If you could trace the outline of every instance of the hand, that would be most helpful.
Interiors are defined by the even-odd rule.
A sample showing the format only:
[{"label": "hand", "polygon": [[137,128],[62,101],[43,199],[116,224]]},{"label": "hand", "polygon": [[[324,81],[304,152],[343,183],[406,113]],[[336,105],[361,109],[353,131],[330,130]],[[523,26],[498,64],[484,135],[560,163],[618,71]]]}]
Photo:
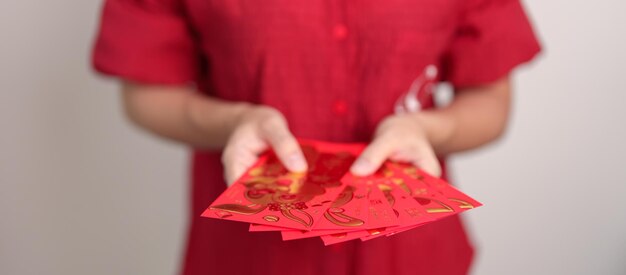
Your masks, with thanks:
[{"label": "hand", "polygon": [[222,161],[225,170],[224,172],[226,183],[230,186],[250,167],[257,161],[259,154],[271,147],[288,170],[292,172],[303,172],[307,170],[307,164],[298,142],[289,130],[287,124],[286,120],[282,114],[274,108],[262,106],[254,106],[242,112],[227,142],[222,155]]},{"label": "hand", "polygon": [[392,115],[383,120],[378,126],[373,140],[366,148],[355,162],[351,168],[352,173],[359,176],[366,176],[373,173],[388,159],[393,161],[408,162],[437,177],[441,176],[441,168],[433,148],[429,142],[427,133],[417,114],[408,114]]}]

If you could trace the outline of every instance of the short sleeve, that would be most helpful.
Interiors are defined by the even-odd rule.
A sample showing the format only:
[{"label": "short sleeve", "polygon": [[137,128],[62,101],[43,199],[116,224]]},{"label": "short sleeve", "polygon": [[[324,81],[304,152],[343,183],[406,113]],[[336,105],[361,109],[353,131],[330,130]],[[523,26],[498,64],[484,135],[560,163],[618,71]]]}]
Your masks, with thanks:
[{"label": "short sleeve", "polygon": [[519,0],[465,0],[466,6],[463,10],[456,33],[444,62],[443,71],[444,81],[449,81],[457,88],[484,84],[495,81],[507,75],[517,66],[533,59],[540,51],[540,45],[526,14]]},{"label": "short sleeve", "polygon": [[106,0],[103,8],[100,27],[93,50],[92,61],[94,69],[103,74],[146,83],[163,84],[180,84],[192,82],[197,78],[199,59],[195,43],[188,24],[177,1],[171,0]]}]

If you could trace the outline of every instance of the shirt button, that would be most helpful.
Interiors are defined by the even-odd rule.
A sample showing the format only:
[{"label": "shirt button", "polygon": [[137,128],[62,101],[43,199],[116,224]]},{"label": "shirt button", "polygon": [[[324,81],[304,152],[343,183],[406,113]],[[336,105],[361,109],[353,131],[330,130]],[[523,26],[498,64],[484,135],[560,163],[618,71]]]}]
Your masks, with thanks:
[{"label": "shirt button", "polygon": [[333,104],[332,108],[334,113],[338,115],[343,115],[347,113],[348,109],[347,103],[345,101],[341,100],[336,100]]},{"label": "shirt button", "polygon": [[340,25],[336,25],[333,30],[333,35],[336,39],[341,40],[346,38],[347,34],[348,31],[346,26],[342,24],[338,24]]}]

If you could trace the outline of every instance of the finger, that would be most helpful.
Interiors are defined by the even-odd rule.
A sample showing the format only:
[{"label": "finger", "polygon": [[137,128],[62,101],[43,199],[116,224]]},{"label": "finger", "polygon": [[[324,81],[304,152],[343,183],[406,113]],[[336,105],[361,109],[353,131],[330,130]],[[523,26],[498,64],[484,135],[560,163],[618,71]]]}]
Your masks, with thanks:
[{"label": "finger", "polygon": [[288,129],[284,120],[272,119],[263,124],[261,129],[264,137],[265,137],[273,149],[277,156],[289,171],[294,172],[305,172],[308,168],[307,163],[298,142]]},{"label": "finger", "polygon": [[247,170],[254,162],[250,162],[238,161],[231,165],[232,168],[229,171],[226,177],[228,186],[230,186],[236,182]]},{"label": "finger", "polygon": [[418,144],[418,158],[414,161],[414,165],[415,165],[430,174],[436,177],[440,177],[442,173],[441,165],[431,145],[425,142]]},{"label": "finger", "polygon": [[437,177],[441,177],[442,171],[441,166],[437,158],[434,153],[431,154],[429,153],[423,155],[416,158],[412,163],[417,167],[428,173],[433,176]]},{"label": "finger", "polygon": [[360,176],[366,176],[371,174],[375,172],[382,164],[388,157],[391,153],[393,149],[394,143],[392,139],[381,136],[373,141],[361,154],[352,166],[350,170],[353,174]]},{"label": "finger", "polygon": [[224,168],[224,179],[226,182],[227,186],[231,186],[234,182],[236,178],[236,174],[240,170],[235,167],[233,148],[233,146],[227,146],[223,151],[221,160]]},{"label": "finger", "polygon": [[233,146],[225,149],[222,157],[222,161],[224,168],[224,177],[226,182],[228,186],[232,185],[236,180],[240,178],[247,169],[248,169],[256,162],[257,158],[253,152],[245,150],[244,146]]},{"label": "finger", "polygon": [[437,177],[441,177],[441,167],[439,162],[434,152],[430,146],[426,145],[417,145],[412,149],[404,150],[392,154],[389,159],[395,161],[404,162],[408,162],[430,174]]}]

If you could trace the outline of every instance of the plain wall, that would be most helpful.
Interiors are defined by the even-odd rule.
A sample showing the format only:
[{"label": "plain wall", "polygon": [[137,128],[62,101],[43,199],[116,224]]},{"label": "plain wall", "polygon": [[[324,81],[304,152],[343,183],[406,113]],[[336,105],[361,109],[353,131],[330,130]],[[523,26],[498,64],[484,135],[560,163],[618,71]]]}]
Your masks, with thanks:
[{"label": "plain wall", "polygon": [[[187,152],[185,148],[156,139],[132,127],[123,117],[116,82],[99,78],[90,73],[88,58],[100,5],[99,1],[31,1],[3,0],[0,7],[0,274],[174,274],[178,268],[184,242],[187,200]],[[482,201],[486,206],[465,214],[478,250],[473,274],[626,274],[626,171],[624,159],[626,148],[624,69],[626,65],[626,2],[614,0],[526,1],[546,49],[540,59],[517,73],[514,113],[509,133],[501,142],[474,153],[456,156],[452,161],[454,179],[461,189]]]}]

